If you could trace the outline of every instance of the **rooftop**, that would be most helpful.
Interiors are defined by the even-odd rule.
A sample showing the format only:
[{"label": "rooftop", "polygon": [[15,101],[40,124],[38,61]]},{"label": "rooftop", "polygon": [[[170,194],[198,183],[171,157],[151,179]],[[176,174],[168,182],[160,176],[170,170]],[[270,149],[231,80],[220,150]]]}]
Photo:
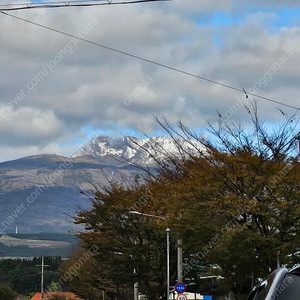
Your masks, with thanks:
[{"label": "rooftop", "polygon": [[[63,296],[67,298],[67,299],[74,300],[83,300],[74,294],[70,292],[54,292],[52,293],[45,293],[44,296],[44,300],[51,299],[51,296],[57,295],[59,296]],[[33,300],[41,300],[41,293],[37,293],[30,299]]]}]

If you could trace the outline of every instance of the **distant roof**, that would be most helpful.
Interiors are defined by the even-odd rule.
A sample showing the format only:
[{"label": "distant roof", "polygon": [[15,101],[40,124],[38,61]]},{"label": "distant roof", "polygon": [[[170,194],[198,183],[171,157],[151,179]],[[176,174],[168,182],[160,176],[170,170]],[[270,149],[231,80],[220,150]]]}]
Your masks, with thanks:
[{"label": "distant roof", "polygon": [[[68,299],[77,300],[83,300],[74,294],[70,292],[54,292],[52,293],[45,293],[44,296],[44,300],[50,299],[50,297],[55,295],[64,296]],[[30,299],[33,300],[41,300],[41,293],[37,293]]]}]

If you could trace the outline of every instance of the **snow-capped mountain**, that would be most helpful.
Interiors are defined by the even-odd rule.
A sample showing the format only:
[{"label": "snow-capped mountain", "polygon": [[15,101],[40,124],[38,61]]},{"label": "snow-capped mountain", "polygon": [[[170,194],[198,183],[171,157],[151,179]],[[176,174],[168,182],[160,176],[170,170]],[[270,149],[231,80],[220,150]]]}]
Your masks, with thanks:
[{"label": "snow-capped mountain", "polygon": [[[74,216],[79,209],[88,209],[91,205],[90,200],[83,196],[78,190],[90,191],[94,187],[91,183],[97,186],[104,186],[112,180],[118,181],[127,178],[134,177],[142,171],[134,166],[135,164],[147,166],[154,171],[155,165],[150,153],[157,159],[163,159],[165,154],[182,155],[174,140],[169,137],[157,137],[142,139],[132,137],[114,138],[100,136],[91,140],[78,151],[75,156],[71,158],[54,155],[44,154],[26,157],[11,161],[0,163],[0,220],[4,221],[0,227],[0,232],[14,232],[17,225],[20,233],[47,232],[64,232],[78,228],[72,222],[72,218],[67,216]],[[183,141],[178,141],[184,149],[188,149],[189,153],[196,150],[195,146]],[[202,147],[199,143],[195,143],[198,148]],[[22,213],[18,214],[20,207]]]},{"label": "snow-capped mountain", "polygon": [[[110,156],[122,158],[126,161],[141,164],[152,164],[154,161],[152,157],[153,155],[157,159],[163,159],[168,154],[177,155],[181,155],[183,151],[179,148],[185,149],[190,152],[196,152],[196,148],[201,148],[201,144],[197,142],[190,143],[182,140],[174,141],[174,139],[170,137],[154,137],[142,139],[134,137],[128,136],[120,138],[115,138],[104,136],[99,136],[92,139],[78,151],[76,152],[75,157],[88,155],[95,157],[103,157]],[[182,146],[178,147],[178,142]]]}]

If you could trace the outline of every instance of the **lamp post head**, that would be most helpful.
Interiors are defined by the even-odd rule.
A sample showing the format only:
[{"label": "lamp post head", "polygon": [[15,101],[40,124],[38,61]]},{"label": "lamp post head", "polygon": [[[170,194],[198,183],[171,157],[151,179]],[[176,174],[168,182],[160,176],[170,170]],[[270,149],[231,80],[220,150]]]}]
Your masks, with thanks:
[{"label": "lamp post head", "polygon": [[170,232],[170,228],[168,226],[166,229],[167,234],[168,233]]},{"label": "lamp post head", "polygon": [[127,213],[132,214],[140,215],[143,214],[137,211],[130,211]]},{"label": "lamp post head", "polygon": [[136,211],[129,211],[128,213],[130,214],[139,215],[141,216],[154,218],[163,220],[167,219],[164,217],[151,214],[143,213]]}]

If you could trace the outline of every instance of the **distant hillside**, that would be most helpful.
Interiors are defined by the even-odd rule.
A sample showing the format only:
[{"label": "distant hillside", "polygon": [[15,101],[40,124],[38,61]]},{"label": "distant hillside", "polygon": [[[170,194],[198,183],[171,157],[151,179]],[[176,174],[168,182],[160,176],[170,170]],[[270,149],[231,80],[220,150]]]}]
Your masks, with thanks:
[{"label": "distant hillside", "polygon": [[[47,154],[37,155],[0,163],[0,234],[14,232],[17,225],[20,233],[51,232],[63,232],[78,228],[72,223],[74,214],[81,209],[88,209],[91,204],[87,198],[80,194],[80,190],[88,190],[92,188],[92,184],[105,185],[110,180],[119,180],[123,177],[127,178],[140,172],[134,165],[146,166],[151,170],[155,170],[151,154],[158,158],[163,158],[166,152],[178,155],[179,152],[175,142],[169,137],[159,137],[143,139],[138,139],[133,137],[113,138],[101,136],[93,139],[85,145],[71,158]],[[182,145],[189,150],[195,150],[194,146],[183,141]],[[201,147],[196,142],[196,146]]]},{"label": "distant hillside", "polygon": [[90,201],[80,193],[80,190],[86,190],[92,188],[91,182],[100,185],[107,184],[108,180],[113,179],[120,180],[122,175],[127,176],[136,173],[137,169],[131,166],[121,164],[111,158],[103,159],[98,160],[92,157],[77,157],[71,159],[55,155],[44,155],[28,157],[12,161],[0,163],[0,233],[14,232],[17,225],[20,233],[47,232],[65,232],[71,229],[77,228],[73,223],[73,216],[81,209],[86,209],[90,207]]}]

